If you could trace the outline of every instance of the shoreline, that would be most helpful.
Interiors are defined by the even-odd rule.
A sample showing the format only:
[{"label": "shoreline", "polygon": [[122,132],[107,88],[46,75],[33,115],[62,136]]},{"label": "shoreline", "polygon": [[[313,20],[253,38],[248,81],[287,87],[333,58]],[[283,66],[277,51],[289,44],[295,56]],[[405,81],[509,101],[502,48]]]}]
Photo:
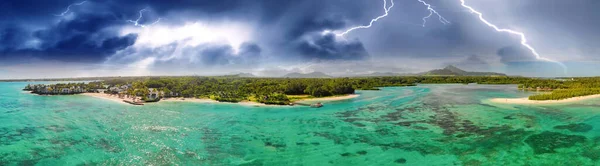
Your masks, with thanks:
[{"label": "shoreline", "polygon": [[[247,106],[256,106],[254,107],[263,106],[288,106],[286,105],[270,105],[262,103],[255,102],[249,101],[243,101],[236,103],[224,102],[220,102],[215,100],[209,99],[187,98],[179,97],[181,98],[165,98],[161,99],[158,103],[163,102],[178,102],[201,103],[208,103],[231,104],[237,104]],[[334,101],[338,101],[351,99],[361,96],[357,94],[350,94],[352,95],[337,96],[317,98],[305,99],[297,100],[292,103],[311,102],[316,102],[323,101],[321,102]],[[79,95],[92,97],[117,102],[124,104],[131,105],[122,100],[133,101],[129,98],[119,98],[118,96],[101,93],[83,93]],[[150,103],[144,103],[147,104],[152,104]]]},{"label": "shoreline", "polygon": [[357,94],[352,94],[348,95],[337,96],[323,97],[319,98],[301,99],[293,102],[316,102],[321,101],[325,102],[330,101],[338,101],[347,100],[359,97],[361,95]]},{"label": "shoreline", "polygon": [[600,98],[600,94],[596,95],[592,95],[576,97],[566,99],[558,100],[529,100],[528,97],[522,98],[494,98],[490,100],[491,102],[503,104],[561,104],[570,103],[587,100],[591,99]]},{"label": "shoreline", "polygon": [[210,103],[229,104],[238,104],[248,106],[280,106],[278,105],[269,105],[261,103],[248,101],[244,101],[236,103],[226,102],[220,102],[215,100],[209,99],[189,98],[184,98],[180,97],[178,98],[164,98],[159,101],[160,102],[181,102],[200,103]]},{"label": "shoreline", "polygon": [[134,101],[130,99],[132,98],[120,98],[116,96],[108,95],[110,94],[98,93],[82,93],[78,95],[80,95],[92,97],[100,99],[102,99],[116,102],[128,105],[133,105],[125,102],[123,101],[125,100],[130,101]]}]

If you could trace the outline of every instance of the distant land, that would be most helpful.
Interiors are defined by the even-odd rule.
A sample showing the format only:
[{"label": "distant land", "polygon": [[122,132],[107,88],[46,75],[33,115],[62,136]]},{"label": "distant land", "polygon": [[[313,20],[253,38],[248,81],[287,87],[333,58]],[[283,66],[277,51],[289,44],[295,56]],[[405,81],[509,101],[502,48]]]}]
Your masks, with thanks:
[{"label": "distant land", "polygon": [[281,77],[288,78],[332,78],[334,77],[321,72],[317,72],[307,73],[306,74],[294,72],[295,73],[290,73],[283,76]]},{"label": "distant land", "polygon": [[[282,78],[324,78],[347,77],[382,77],[405,76],[508,76],[504,73],[488,72],[476,72],[466,71],[451,65],[441,69],[436,69],[425,72],[419,73],[407,73],[385,72],[375,72],[367,74],[358,74],[348,75],[332,76],[321,72],[301,73],[297,72],[289,73],[279,77]],[[27,79],[8,79],[4,80],[0,79],[0,82],[19,82],[42,81],[80,81],[103,80],[119,79],[130,78],[141,78],[148,77],[146,78],[163,77],[189,77],[187,76],[111,76],[109,77],[83,77],[61,78],[49,78]],[[261,77],[270,78],[274,78],[277,76],[268,77],[262,76],[258,76],[251,73],[238,73],[236,74],[232,74],[217,76],[205,76],[208,77],[235,77],[252,78]]]},{"label": "distant land", "polygon": [[347,77],[380,77],[397,76],[405,76],[416,75],[414,74],[401,73],[389,72],[375,72],[367,74],[351,75]]},{"label": "distant land", "polygon": [[242,77],[256,77],[254,74],[250,73],[241,73],[237,74],[233,75],[233,76]]},{"label": "distant land", "polygon": [[[442,69],[436,69],[425,72],[419,73],[406,73],[384,72],[375,72],[367,74],[350,75],[340,76],[338,77],[377,77],[400,76],[508,76],[504,73],[488,72],[476,72],[466,71],[452,65],[450,65]],[[330,78],[334,77],[321,72],[314,72],[305,74],[294,72],[295,73],[290,73],[283,76],[283,77],[288,78]]]},{"label": "distant land", "polygon": [[452,65],[450,65],[442,69],[437,69],[422,73],[421,73],[417,75],[432,76],[507,76],[507,75],[503,73],[487,72],[473,72],[465,71]]}]

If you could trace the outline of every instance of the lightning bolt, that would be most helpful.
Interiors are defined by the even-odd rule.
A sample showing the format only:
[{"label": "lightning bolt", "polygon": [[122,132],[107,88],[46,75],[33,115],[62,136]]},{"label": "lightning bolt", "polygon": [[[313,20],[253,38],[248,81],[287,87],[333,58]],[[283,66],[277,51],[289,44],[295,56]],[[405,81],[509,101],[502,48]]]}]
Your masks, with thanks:
[{"label": "lightning bolt", "polygon": [[520,36],[521,44],[525,47],[530,50],[530,52],[534,55],[537,60],[541,60],[558,64],[564,69],[565,74],[567,74],[567,66],[562,63],[561,62],[542,57],[541,57],[533,47],[528,44],[527,39],[524,33],[507,29],[503,29],[499,28],[495,25],[489,22],[483,18],[483,14],[477,11],[473,8],[465,4],[465,0],[460,0],[463,7],[467,9],[472,13],[476,14],[480,20],[480,21],[499,32],[511,33],[509,34]]},{"label": "lightning bolt", "polygon": [[389,12],[394,5],[394,1],[392,0],[390,0],[391,4],[388,8],[387,4],[387,0],[383,0],[384,3],[383,8],[385,12],[384,14],[375,18],[370,21],[369,25],[363,26],[365,25],[361,26],[353,27],[341,33],[336,33],[336,35],[342,37],[351,32],[352,31],[359,29],[363,29],[370,28],[373,24],[373,23],[378,21],[378,20],[383,18],[387,16]]},{"label": "lightning bolt", "polygon": [[66,15],[70,10],[71,7],[74,6],[79,6],[84,4],[88,1],[82,1],[82,2],[71,4],[68,6],[67,7],[65,11],[60,14],[54,16],[56,16],[61,17]]},{"label": "lightning bolt", "polygon": [[417,0],[420,2],[424,5],[427,6],[427,10],[430,12],[429,15],[426,16],[422,18],[423,22],[422,26],[425,27],[426,23],[427,23],[427,19],[429,19],[434,14],[438,16],[438,19],[443,25],[451,23],[442,16],[435,10],[431,7],[431,5],[422,0]]},{"label": "lightning bolt", "polygon": [[134,24],[134,26],[142,27],[144,28],[148,26],[151,26],[159,22],[160,22],[161,18],[159,18],[154,22],[153,23],[148,25],[142,24],[139,23],[139,22],[143,17],[143,13],[148,10],[145,8],[139,11],[139,16],[135,21],[133,20],[127,20],[127,22],[130,22]]}]

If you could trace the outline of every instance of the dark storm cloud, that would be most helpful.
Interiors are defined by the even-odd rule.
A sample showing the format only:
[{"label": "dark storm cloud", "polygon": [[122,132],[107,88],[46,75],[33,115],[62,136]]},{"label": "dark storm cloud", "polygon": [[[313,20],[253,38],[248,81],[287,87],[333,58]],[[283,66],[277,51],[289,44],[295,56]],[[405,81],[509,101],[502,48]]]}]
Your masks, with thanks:
[{"label": "dark storm cloud", "polygon": [[[499,55],[501,63],[510,64],[515,62],[536,60],[529,51],[519,46],[519,40],[513,35],[496,32],[479,21],[474,14],[465,12],[458,1],[428,0],[451,24],[444,25],[439,23],[435,15],[431,17],[425,27],[421,26],[421,19],[429,13],[417,0],[397,1],[389,16],[378,21],[371,28],[354,31],[345,36],[346,41],[331,34],[324,34],[324,30],[342,31],[353,26],[367,25],[371,19],[383,14],[382,0],[187,0],[90,0],[84,5],[72,7],[66,17],[56,17],[70,4],[82,2],[78,0],[41,1],[36,0],[0,0],[0,60],[32,58],[73,62],[124,64],[130,64],[144,59],[151,55],[159,60],[168,59],[174,63],[186,62],[189,66],[225,66],[253,64],[268,58],[274,64],[285,62],[292,64],[309,60],[336,61],[376,58],[411,58],[417,61],[429,58],[445,59],[435,65],[455,62],[467,65],[475,64],[496,63]],[[466,2],[482,12],[488,20],[503,28],[510,28],[526,32],[530,44],[536,48],[541,55],[560,55],[569,58],[569,50],[576,50],[582,60],[597,59],[600,31],[596,30],[600,25],[600,1],[594,0],[567,1],[563,0],[525,0],[517,2],[502,0],[490,0],[483,2],[473,0]],[[184,57],[170,58],[180,43],[158,46],[139,46],[135,44],[139,34],[123,34],[121,30],[124,26],[134,27],[125,20],[138,18],[140,9],[147,9],[139,23],[148,24],[161,17],[160,26],[169,27],[178,27],[190,22],[198,22],[204,24],[218,24],[222,22],[241,23],[252,33],[251,39],[239,49],[225,43],[203,43],[198,46],[183,49]],[[139,39],[145,39],[141,33]]]},{"label": "dark storm cloud", "polygon": [[17,22],[33,20],[38,21],[45,17],[43,16],[52,16],[52,14],[58,14],[64,10],[69,3],[73,3],[70,1],[50,1],[28,0],[4,0],[0,2],[0,18],[1,18],[0,22]]},{"label": "dark storm cloud", "polygon": [[474,71],[475,70],[480,70],[485,71],[490,68],[490,66],[489,62],[485,61],[481,56],[475,55],[469,55],[467,58],[460,61],[456,63],[450,63],[446,65],[454,65],[462,69]]},{"label": "dark storm cloud", "polygon": [[450,46],[457,46],[462,45],[466,43],[468,39],[466,37],[465,30],[461,27],[460,23],[455,23],[453,24],[448,24],[450,25],[435,28],[427,32],[427,36],[437,39],[445,43]]},{"label": "dark storm cloud", "polygon": [[508,46],[501,48],[497,51],[497,55],[500,56],[502,64],[503,63],[515,62],[530,61],[535,61],[535,57],[534,56],[528,49],[524,47],[519,45],[520,46]]},{"label": "dark storm cloud", "polygon": [[[271,46],[286,52],[286,56],[295,57],[290,59],[357,59],[363,57],[367,54],[362,43],[356,39],[351,42],[339,41],[327,36],[312,35],[327,30],[335,30],[347,27],[347,21],[363,16],[353,10],[362,8],[361,3],[349,3],[339,0],[322,2],[314,0],[302,1],[290,1],[268,0],[253,1],[239,0],[209,1],[185,0],[170,1],[150,0],[110,1],[99,1],[89,0],[84,5],[71,7],[69,13],[75,17],[71,19],[62,19],[53,15],[63,12],[68,5],[82,1],[62,1],[54,3],[4,2],[0,9],[5,9],[13,7],[21,8],[21,11],[13,10],[4,10],[12,15],[37,16],[31,23],[48,18],[61,20],[57,23],[47,23],[52,25],[44,29],[30,32],[21,32],[10,39],[12,44],[1,50],[4,55],[26,52],[30,55],[62,61],[73,61],[100,62],[108,56],[133,44],[136,38],[133,34],[125,36],[117,36],[114,27],[126,25],[126,19],[136,19],[139,15],[139,10],[145,8],[149,9],[139,23],[148,23],[160,17],[168,14],[172,16],[165,18],[160,22],[178,22],[182,18],[192,19],[197,18],[208,18],[212,20],[225,19],[251,19],[259,21],[259,24],[282,24],[273,30],[282,32],[273,36],[280,36],[278,46]],[[14,51],[21,46],[25,42],[17,36],[33,36],[32,40],[38,40],[38,47]],[[209,54],[217,54],[232,49],[222,48],[215,50],[204,50]],[[209,63],[223,62],[217,58],[205,57]],[[307,42],[314,42],[310,46]]]},{"label": "dark storm cloud", "polygon": [[[257,45],[253,43],[243,43],[240,47],[239,52],[235,53],[233,48],[229,45],[224,45],[208,46],[204,48],[198,53],[201,58],[201,63],[208,66],[216,66],[233,64],[242,65],[247,65],[257,61],[261,58],[261,48]],[[198,50],[196,49],[190,49],[193,50]]]},{"label": "dark storm cloud", "polygon": [[296,25],[291,26],[287,36],[292,40],[296,39],[311,32],[322,32],[323,30],[334,29],[339,29],[344,27],[345,23],[341,17],[332,18],[328,18],[322,17],[318,15],[313,14],[309,14],[301,17],[295,24]]},{"label": "dark storm cloud", "polygon": [[202,51],[200,52],[198,56],[202,58],[201,62],[206,65],[224,65],[229,63],[228,57],[230,57],[233,51],[233,49],[228,45],[225,45],[221,46],[217,46],[206,48]]},{"label": "dark storm cloud", "polygon": [[298,45],[298,49],[301,55],[309,59],[326,60],[333,60],[338,59],[353,60],[362,59],[369,55],[368,54],[363,45],[363,44],[358,41],[354,41],[338,40],[334,34],[328,34],[324,35],[316,35],[311,38],[314,40],[302,40]]},{"label": "dark storm cloud", "polygon": [[15,49],[25,44],[30,36],[28,35],[27,31],[23,30],[24,29],[15,25],[8,25],[4,27],[0,27],[0,39],[0,50],[11,49]]},{"label": "dark storm cloud", "polygon": [[[14,45],[4,45],[4,48],[0,49],[0,53],[5,56],[26,54],[35,57],[45,59],[72,62],[100,62],[117,52],[134,44],[137,38],[137,34],[129,34],[121,37],[117,31],[110,28],[125,24],[116,19],[111,15],[99,14],[79,14],[73,19],[64,19],[57,23],[44,29],[31,32],[15,30],[11,27],[4,31],[6,38],[3,37],[2,42],[6,40]],[[27,48],[23,48],[24,40],[38,41],[37,47]]]}]

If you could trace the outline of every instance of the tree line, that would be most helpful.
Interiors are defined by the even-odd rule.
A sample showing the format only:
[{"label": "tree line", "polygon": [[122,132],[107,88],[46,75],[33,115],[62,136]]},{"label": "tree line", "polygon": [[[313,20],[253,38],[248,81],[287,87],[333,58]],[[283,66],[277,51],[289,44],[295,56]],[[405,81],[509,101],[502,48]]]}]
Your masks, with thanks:
[{"label": "tree line", "polygon": [[[238,102],[246,100],[272,104],[288,104],[290,100],[287,95],[308,95],[312,97],[325,97],[330,96],[352,94],[357,90],[377,90],[381,87],[398,86],[414,86],[418,84],[446,84],[450,83],[467,84],[471,83],[486,84],[518,84],[519,89],[530,90],[553,90],[557,93],[546,94],[542,97],[537,95],[531,99],[558,99],[575,95],[585,95],[590,93],[582,93],[587,89],[600,88],[600,77],[565,79],[550,79],[519,77],[500,76],[496,77],[482,76],[403,76],[379,77],[333,78],[250,78],[230,76],[207,77],[186,76],[182,77],[135,77],[113,78],[89,83],[81,86],[91,89],[108,85],[114,87],[125,85],[132,87],[125,92],[130,95],[143,96],[149,94],[149,87],[161,92],[162,97],[180,97],[209,98],[220,101],[231,102]],[[567,94],[564,89],[572,89]]]}]

